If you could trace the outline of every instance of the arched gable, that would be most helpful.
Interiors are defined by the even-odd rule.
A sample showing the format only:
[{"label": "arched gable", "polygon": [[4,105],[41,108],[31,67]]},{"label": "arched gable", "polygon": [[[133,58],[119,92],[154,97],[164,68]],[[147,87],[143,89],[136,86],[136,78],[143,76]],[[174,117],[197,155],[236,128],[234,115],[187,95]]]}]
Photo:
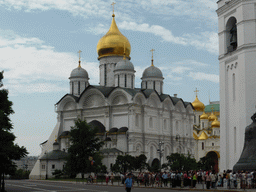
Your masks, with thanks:
[{"label": "arched gable", "polygon": [[186,110],[183,102],[181,100],[177,102],[175,106],[175,109],[180,112],[186,112]]},{"label": "arched gable", "polygon": [[186,108],[187,113],[192,114],[194,114],[192,105],[190,104],[188,104]]},{"label": "arched gable", "polygon": [[168,110],[169,111],[174,109],[174,106],[172,101],[170,97],[168,97],[162,102],[163,104],[163,108],[164,110]]},{"label": "arched gable", "polygon": [[146,101],[146,99],[145,95],[141,92],[140,92],[135,95],[133,100],[135,104],[142,105],[144,105]]},{"label": "arched gable", "polygon": [[110,95],[109,94],[108,100],[111,105],[120,105],[130,103],[132,99],[131,95],[130,95],[125,91],[119,88],[118,88],[114,90],[113,90]]},{"label": "arched gable", "polygon": [[156,92],[152,92],[147,100],[147,105],[151,107],[158,108],[162,107],[161,106],[161,101],[158,94]]},{"label": "arched gable", "polygon": [[84,92],[83,93],[79,101],[79,106],[83,108],[88,108],[104,106],[106,105],[105,97],[104,96],[98,89],[94,88],[89,88],[91,89],[88,89]]},{"label": "arched gable", "polygon": [[77,104],[75,98],[70,95],[66,95],[57,105],[57,111],[60,111],[73,110],[77,108]]}]

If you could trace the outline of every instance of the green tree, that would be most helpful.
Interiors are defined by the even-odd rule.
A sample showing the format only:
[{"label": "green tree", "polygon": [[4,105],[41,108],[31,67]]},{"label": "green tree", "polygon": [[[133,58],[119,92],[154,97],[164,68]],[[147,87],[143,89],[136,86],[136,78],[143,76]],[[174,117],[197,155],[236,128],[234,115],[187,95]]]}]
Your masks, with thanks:
[{"label": "green tree", "polygon": [[170,154],[172,155],[167,156],[168,163],[172,170],[182,170],[187,171],[192,170],[196,170],[198,166],[197,167],[197,163],[195,159],[190,156],[192,155],[188,154],[186,157],[184,154],[175,153]]},{"label": "green tree", "polygon": [[198,167],[203,170],[211,170],[215,165],[214,159],[210,157],[210,155],[208,154],[204,157],[200,158],[200,159],[198,163]]},{"label": "green tree", "polygon": [[70,136],[71,145],[68,151],[68,155],[67,160],[65,167],[65,172],[70,176],[75,178],[76,174],[81,173],[82,174],[82,178],[84,178],[84,174],[88,172],[93,170],[93,166],[89,157],[93,157],[94,162],[94,166],[95,166],[100,163],[99,162],[100,156],[98,152],[101,147],[102,147],[103,143],[97,136],[96,138],[97,128],[88,125],[86,121],[83,121],[79,119],[75,121],[75,126],[71,127]]},{"label": "green tree", "polygon": [[147,167],[147,162],[146,164],[147,157],[143,154],[140,155],[135,157],[134,162],[134,166],[135,170],[140,170],[141,173],[142,169],[146,169]]},{"label": "green tree", "polygon": [[131,156],[132,155],[128,155],[122,156],[124,155],[118,155],[116,159],[116,161],[114,165],[113,165],[115,172],[124,172],[131,171],[135,169],[134,165],[135,163],[135,157]]},{"label": "green tree", "polygon": [[[11,175],[15,174],[16,166],[13,162],[13,160],[18,160],[23,157],[25,157],[28,153],[24,146],[20,147],[16,144],[14,144],[15,138],[16,138],[14,134],[10,131],[13,129],[13,126],[10,119],[10,115],[14,113],[13,109],[12,108],[12,103],[8,98],[8,90],[4,89],[1,89],[0,92],[0,184],[1,192],[5,192],[5,187],[4,176],[5,174],[9,174]],[[4,86],[3,85],[2,81],[3,77],[3,72],[0,72],[0,87]]]}]

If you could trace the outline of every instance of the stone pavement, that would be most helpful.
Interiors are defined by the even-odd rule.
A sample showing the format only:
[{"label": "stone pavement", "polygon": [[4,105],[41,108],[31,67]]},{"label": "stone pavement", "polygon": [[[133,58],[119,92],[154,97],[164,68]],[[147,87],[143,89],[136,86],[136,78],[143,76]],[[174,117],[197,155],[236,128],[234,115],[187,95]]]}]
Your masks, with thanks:
[{"label": "stone pavement", "polygon": [[[179,187],[171,188],[169,182],[167,187],[164,186],[164,185],[157,187],[159,186],[153,186],[155,187],[149,186],[145,187],[145,185],[138,185],[135,181],[134,186],[136,188],[151,188],[164,189],[185,191],[226,191],[230,192],[234,191],[235,192],[239,191],[256,192],[256,189],[228,189],[223,187],[219,187],[215,188],[206,189],[206,184],[196,184],[196,188],[186,187]],[[97,183],[86,183],[84,184],[93,185],[106,185],[106,183],[104,182],[99,182]],[[115,182],[114,181],[113,186],[125,186],[120,182]],[[112,186],[112,184],[110,183],[107,184],[110,186]]]}]

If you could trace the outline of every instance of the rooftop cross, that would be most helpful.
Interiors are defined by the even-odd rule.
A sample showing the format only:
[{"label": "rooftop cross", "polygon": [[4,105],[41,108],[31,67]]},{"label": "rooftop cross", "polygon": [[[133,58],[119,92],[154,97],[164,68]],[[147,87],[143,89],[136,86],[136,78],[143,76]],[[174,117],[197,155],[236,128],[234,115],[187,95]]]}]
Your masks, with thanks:
[{"label": "rooftop cross", "polygon": [[114,14],[114,5],[117,3],[113,2],[111,5],[113,6],[113,16]]},{"label": "rooftop cross", "polygon": [[80,62],[81,64],[80,58],[81,60],[81,55],[80,55],[82,51],[80,50],[78,51],[79,55],[79,67],[81,67],[81,65]]},{"label": "rooftop cross", "polygon": [[211,109],[213,113],[214,108],[213,105],[211,108]]},{"label": "rooftop cross", "polygon": [[197,91],[197,87],[195,91],[194,91],[196,94],[197,97],[197,93],[200,91],[198,89]]},{"label": "rooftop cross", "polygon": [[154,66],[153,61],[153,51],[156,51],[153,49],[149,50],[152,52],[152,58],[151,62],[152,60],[151,66]]}]

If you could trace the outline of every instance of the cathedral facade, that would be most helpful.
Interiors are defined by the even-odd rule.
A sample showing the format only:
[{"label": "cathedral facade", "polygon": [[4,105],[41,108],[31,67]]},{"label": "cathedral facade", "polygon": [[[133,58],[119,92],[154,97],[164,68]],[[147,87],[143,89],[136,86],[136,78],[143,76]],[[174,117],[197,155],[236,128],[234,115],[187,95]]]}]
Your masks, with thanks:
[{"label": "cathedral facade", "polygon": [[192,104],[195,110],[195,120],[193,130],[193,136],[195,140],[195,159],[198,161],[203,157],[207,156],[213,159],[215,163],[215,165],[213,168],[217,174],[219,172],[220,152],[220,121],[218,120],[220,117],[220,105],[218,101],[212,102],[205,106],[198,98],[197,95],[195,100]]},{"label": "cathedral facade", "polygon": [[161,70],[154,65],[153,56],[148,68],[145,69],[141,78],[141,88],[135,88],[135,70],[130,58],[131,46],[128,40],[119,30],[115,21],[114,13],[109,31],[99,41],[97,47],[99,65],[100,81],[100,85],[91,85],[89,82],[89,75],[86,70],[82,68],[79,60],[79,66],[72,71],[70,77],[70,93],[63,96],[56,105],[57,123],[48,140],[41,144],[42,148],[42,152],[40,157],[30,175],[30,178],[45,178],[45,175],[51,176],[51,172],[56,168],[61,169],[65,161],[58,157],[59,154],[63,159],[70,145],[69,138],[70,127],[74,125],[74,121],[78,118],[85,120],[91,125],[98,128],[98,135],[105,143],[101,151],[104,157],[103,162],[109,170],[114,163],[117,156],[128,154],[134,156],[145,154],[150,165],[155,161],[163,163],[167,163],[166,156],[176,152],[194,155],[194,141],[193,134],[194,114],[193,107],[190,102],[185,102],[180,98],[163,93],[163,82],[164,78]]},{"label": "cathedral facade", "polygon": [[256,57],[256,0],[219,0],[217,12],[218,16],[219,38],[219,55],[220,77],[220,109],[222,114],[220,120],[221,126],[220,130],[221,136],[220,152],[221,160],[220,169],[222,170],[232,169],[236,162],[238,161],[244,146],[244,137],[245,129],[251,122],[251,116],[255,113],[256,99],[256,86],[255,75],[256,67],[255,63]]}]

